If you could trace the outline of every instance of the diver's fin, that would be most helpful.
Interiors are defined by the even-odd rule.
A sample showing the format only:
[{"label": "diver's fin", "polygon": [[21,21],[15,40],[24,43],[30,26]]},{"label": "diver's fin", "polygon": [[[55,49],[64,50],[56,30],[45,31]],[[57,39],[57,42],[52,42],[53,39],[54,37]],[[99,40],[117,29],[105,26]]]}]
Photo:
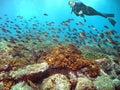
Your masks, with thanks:
[{"label": "diver's fin", "polygon": [[106,17],[114,17],[114,14],[102,14]]},{"label": "diver's fin", "polygon": [[108,18],[108,20],[114,27],[116,23],[116,21],[110,18]]}]

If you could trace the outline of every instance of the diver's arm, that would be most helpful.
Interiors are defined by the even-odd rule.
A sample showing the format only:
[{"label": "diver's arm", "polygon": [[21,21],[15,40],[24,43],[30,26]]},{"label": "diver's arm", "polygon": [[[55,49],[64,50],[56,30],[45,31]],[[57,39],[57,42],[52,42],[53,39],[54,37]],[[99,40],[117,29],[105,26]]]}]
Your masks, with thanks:
[{"label": "diver's arm", "polygon": [[79,16],[84,17],[84,15],[82,11],[79,12],[75,11],[74,12],[76,16]]},{"label": "diver's arm", "polygon": [[82,10],[78,12],[79,16],[84,17],[84,14]]},{"label": "diver's arm", "polygon": [[75,11],[74,13],[78,16],[84,17],[83,11],[82,10],[78,12]]}]

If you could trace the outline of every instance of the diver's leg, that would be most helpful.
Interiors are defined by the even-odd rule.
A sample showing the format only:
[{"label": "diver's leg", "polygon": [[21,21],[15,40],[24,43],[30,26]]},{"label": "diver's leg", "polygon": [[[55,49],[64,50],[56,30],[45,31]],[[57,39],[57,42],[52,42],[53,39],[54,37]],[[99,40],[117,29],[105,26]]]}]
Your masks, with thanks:
[{"label": "diver's leg", "polygon": [[107,18],[110,23],[114,26],[115,26],[116,22],[116,21],[108,17],[114,17],[114,14],[104,14],[97,11],[91,7],[87,7],[86,10],[86,12],[83,12],[87,15],[97,15]]},{"label": "diver's leg", "polygon": [[110,17],[114,17],[114,14],[107,14],[101,13],[97,11],[93,8],[88,6],[87,8],[86,6],[86,11],[87,11],[86,15],[98,15],[106,18]]},{"label": "diver's leg", "polygon": [[87,8],[86,6],[86,15],[97,15],[107,18],[107,16],[97,11],[93,8],[88,6]]}]

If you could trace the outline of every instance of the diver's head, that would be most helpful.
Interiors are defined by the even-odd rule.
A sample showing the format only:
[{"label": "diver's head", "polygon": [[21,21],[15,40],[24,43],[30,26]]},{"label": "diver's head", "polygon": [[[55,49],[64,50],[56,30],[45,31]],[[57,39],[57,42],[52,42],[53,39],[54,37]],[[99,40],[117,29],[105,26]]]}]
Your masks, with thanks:
[{"label": "diver's head", "polygon": [[75,4],[75,2],[73,1],[69,1],[68,3],[72,8]]}]

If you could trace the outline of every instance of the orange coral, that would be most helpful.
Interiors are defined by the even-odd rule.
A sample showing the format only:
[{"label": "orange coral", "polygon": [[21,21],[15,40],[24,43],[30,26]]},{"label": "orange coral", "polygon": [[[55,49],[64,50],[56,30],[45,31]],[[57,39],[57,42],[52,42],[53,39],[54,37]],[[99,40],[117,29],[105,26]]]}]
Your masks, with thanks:
[{"label": "orange coral", "polygon": [[7,82],[3,81],[5,82],[3,83],[7,83],[3,85],[5,86],[3,86],[3,90],[10,90],[11,86],[15,83],[12,81],[5,81]]},{"label": "orange coral", "polygon": [[49,52],[47,55],[40,58],[40,61],[45,60],[47,61],[49,65],[56,67],[59,67],[68,68],[73,71],[76,70],[81,70],[82,68],[82,73],[85,73],[83,74],[88,75],[92,77],[97,76],[99,73],[99,67],[94,61],[86,60],[82,55],[81,51],[76,49],[76,47],[75,46],[70,44],[71,45],[65,46],[60,45],[56,47],[55,47],[50,50],[50,54]]}]

